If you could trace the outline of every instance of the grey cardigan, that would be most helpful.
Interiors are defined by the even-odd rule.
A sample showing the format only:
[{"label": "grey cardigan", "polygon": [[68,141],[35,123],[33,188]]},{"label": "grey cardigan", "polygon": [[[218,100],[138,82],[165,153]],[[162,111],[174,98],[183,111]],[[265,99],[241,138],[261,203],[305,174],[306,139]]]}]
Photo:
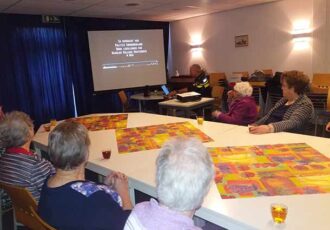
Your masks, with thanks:
[{"label": "grey cardigan", "polygon": [[[304,94],[299,96],[299,98],[288,108],[283,117],[282,121],[271,123],[274,128],[274,132],[289,131],[297,131],[302,129],[306,123],[310,121],[314,116],[314,110],[313,105],[310,99]],[[265,123],[274,111],[287,102],[287,99],[283,98],[277,102],[274,106],[265,116],[258,120],[255,124],[260,125],[265,124]]]}]

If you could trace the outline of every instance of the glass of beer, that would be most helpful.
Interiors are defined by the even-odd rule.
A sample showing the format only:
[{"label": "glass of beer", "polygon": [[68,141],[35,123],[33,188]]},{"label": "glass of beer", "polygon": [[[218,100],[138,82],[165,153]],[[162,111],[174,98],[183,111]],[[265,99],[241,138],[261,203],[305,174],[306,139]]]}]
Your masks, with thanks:
[{"label": "glass of beer", "polygon": [[202,116],[198,116],[200,115],[196,116],[197,121],[198,125],[203,125],[204,119],[204,117]]},{"label": "glass of beer", "polygon": [[271,210],[273,221],[278,224],[284,223],[287,215],[288,209],[288,207],[286,205],[277,203],[275,204],[271,204]]},{"label": "glass of beer", "polygon": [[51,119],[50,122],[51,127],[52,126],[56,126],[57,124],[57,123],[56,119]]}]

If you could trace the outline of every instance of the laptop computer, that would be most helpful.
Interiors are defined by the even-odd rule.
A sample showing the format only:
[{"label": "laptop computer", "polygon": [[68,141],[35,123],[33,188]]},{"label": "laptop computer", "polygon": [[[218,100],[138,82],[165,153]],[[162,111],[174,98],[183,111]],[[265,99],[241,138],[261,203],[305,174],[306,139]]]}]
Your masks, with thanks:
[{"label": "laptop computer", "polygon": [[170,92],[168,88],[167,89],[166,85],[162,85],[161,88],[166,96],[167,95],[170,93]]}]

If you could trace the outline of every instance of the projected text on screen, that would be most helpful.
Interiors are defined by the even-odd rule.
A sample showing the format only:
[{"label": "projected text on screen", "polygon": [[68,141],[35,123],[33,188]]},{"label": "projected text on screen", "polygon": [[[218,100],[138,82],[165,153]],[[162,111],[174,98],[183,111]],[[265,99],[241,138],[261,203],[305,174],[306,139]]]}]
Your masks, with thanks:
[{"label": "projected text on screen", "polygon": [[163,38],[163,34],[162,30],[131,30],[127,31],[88,31],[91,58],[93,75],[94,91],[103,90],[127,88],[138,87],[148,85],[160,85],[166,83],[164,49]]}]

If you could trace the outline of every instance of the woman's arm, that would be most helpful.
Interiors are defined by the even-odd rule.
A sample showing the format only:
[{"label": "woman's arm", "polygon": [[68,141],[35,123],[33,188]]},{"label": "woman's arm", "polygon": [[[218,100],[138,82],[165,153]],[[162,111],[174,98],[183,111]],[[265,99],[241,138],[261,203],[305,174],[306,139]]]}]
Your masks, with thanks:
[{"label": "woman's arm", "polygon": [[133,205],[132,205],[129,193],[128,180],[127,176],[122,173],[118,172],[113,172],[109,175],[108,175],[105,181],[105,184],[113,187],[115,190],[118,193],[122,200],[122,206],[123,210],[131,210],[133,207]]},{"label": "woman's arm", "polygon": [[296,105],[294,110],[288,119],[273,123],[272,124],[274,128],[274,132],[288,131],[289,130],[301,128],[312,116],[313,112],[314,112],[312,104],[305,102],[307,103],[300,103]]}]

